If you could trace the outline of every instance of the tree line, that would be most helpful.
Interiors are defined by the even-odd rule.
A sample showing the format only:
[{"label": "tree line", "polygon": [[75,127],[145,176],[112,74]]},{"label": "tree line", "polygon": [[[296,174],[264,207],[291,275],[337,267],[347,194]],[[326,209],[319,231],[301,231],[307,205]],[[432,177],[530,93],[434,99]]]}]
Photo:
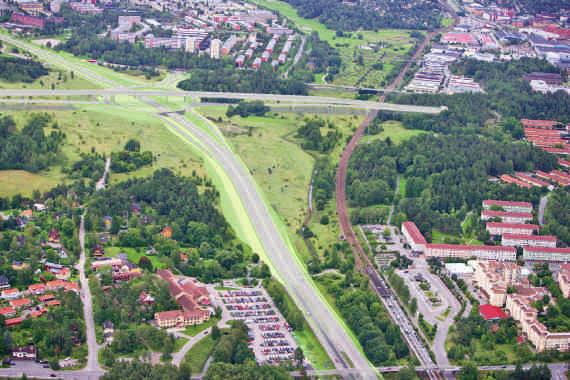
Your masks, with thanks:
[{"label": "tree line", "polygon": [[[59,127],[48,114],[33,114],[25,123],[23,127],[19,128],[14,120],[11,116],[0,116],[0,169],[4,170],[9,169],[21,169],[33,172],[37,172],[47,168],[57,161],[60,150],[65,138],[65,133],[58,131]],[[45,130],[48,128],[52,130],[48,135]]]},{"label": "tree line", "polygon": [[0,53],[0,78],[11,83],[19,82],[30,83],[43,76],[48,75],[49,71],[41,63],[28,59],[22,59],[22,58],[7,56]]},{"label": "tree line", "polygon": [[330,29],[342,31],[352,31],[361,29],[368,30],[377,30],[383,28],[410,29],[432,29],[438,27],[441,22],[441,11],[437,2],[432,0],[421,2],[410,0],[391,1],[387,0],[375,0],[367,2],[342,2],[334,0],[315,0],[311,1],[297,0],[285,0],[295,8],[301,17],[312,19],[316,18]]}]

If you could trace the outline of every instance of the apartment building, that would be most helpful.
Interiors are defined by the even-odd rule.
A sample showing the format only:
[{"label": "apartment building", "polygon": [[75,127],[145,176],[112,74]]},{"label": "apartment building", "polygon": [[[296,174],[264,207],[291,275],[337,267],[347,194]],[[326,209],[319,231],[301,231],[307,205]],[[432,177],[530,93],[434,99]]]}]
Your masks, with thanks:
[{"label": "apartment building", "polygon": [[483,209],[488,210],[492,209],[494,207],[499,207],[505,211],[511,212],[526,213],[531,213],[533,209],[532,203],[528,202],[513,201],[493,200],[487,199],[482,202]]},{"label": "apartment building", "polygon": [[506,233],[502,235],[502,245],[505,246],[514,246],[512,247],[521,246],[519,247],[526,246],[541,247],[556,248],[557,240],[556,236],[550,235],[546,235],[542,236],[538,235],[512,234],[510,233]]},{"label": "apartment building", "polygon": [[414,222],[407,221],[402,224],[401,229],[402,233],[406,239],[407,243],[411,246],[412,251],[417,252],[424,252],[427,244],[427,241]]},{"label": "apartment building", "polygon": [[520,268],[515,262],[483,261],[479,260],[472,263],[474,270],[474,279],[481,290],[487,295],[490,305],[501,307],[506,303],[507,290],[509,286],[515,285],[519,282],[521,274]]},{"label": "apartment building", "polygon": [[492,246],[459,245],[443,244],[427,244],[425,254],[429,257],[441,257],[462,258],[466,259],[474,257],[478,259],[505,261],[516,261],[516,250],[514,247]]},{"label": "apartment building", "polygon": [[527,246],[523,248],[523,259],[526,261],[556,262],[566,263],[570,263],[570,248],[560,248],[538,247]]},{"label": "apartment building", "polygon": [[483,210],[481,214],[481,220],[486,221],[493,219],[499,219],[503,222],[508,223],[526,223],[532,221],[533,218],[532,213],[524,212],[494,211],[496,210]]},{"label": "apartment building", "polygon": [[506,233],[517,234],[532,235],[539,232],[540,228],[538,225],[530,224],[507,223],[497,222],[486,222],[486,229],[490,235],[495,236],[501,236]]}]

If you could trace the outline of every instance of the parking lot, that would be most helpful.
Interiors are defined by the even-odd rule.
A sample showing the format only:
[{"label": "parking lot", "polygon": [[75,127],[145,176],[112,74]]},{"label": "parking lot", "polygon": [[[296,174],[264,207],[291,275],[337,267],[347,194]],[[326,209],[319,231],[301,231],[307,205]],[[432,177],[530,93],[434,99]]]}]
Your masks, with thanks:
[{"label": "parking lot", "polygon": [[254,353],[257,361],[261,363],[277,364],[282,361],[294,360],[294,352],[297,346],[292,336],[290,327],[264,289],[260,287],[243,289],[220,291],[218,293],[224,313],[228,314],[230,320],[243,320],[249,328],[250,346]]}]

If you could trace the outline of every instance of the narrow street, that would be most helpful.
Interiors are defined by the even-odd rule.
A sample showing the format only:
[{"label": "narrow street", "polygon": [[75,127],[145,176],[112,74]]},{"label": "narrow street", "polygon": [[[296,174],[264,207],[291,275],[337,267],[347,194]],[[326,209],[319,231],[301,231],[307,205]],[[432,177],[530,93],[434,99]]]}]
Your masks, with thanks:
[{"label": "narrow street", "polygon": [[76,267],[80,273],[80,278],[81,288],[80,293],[84,311],[84,317],[86,328],[86,332],[88,351],[88,358],[87,365],[85,368],[86,371],[95,372],[102,372],[102,369],[99,364],[98,359],[98,354],[101,347],[96,341],[95,326],[93,316],[93,311],[92,298],[87,277],[85,271],[86,258],[85,243],[85,238],[84,215],[82,215],[80,224],[79,235],[80,246],[81,250],[79,262]]},{"label": "narrow street", "polygon": [[548,193],[540,198],[538,214],[538,220],[541,227],[545,224],[544,217],[548,201]]},{"label": "narrow street", "polygon": [[106,186],[106,182],[107,182],[110,169],[111,159],[109,156],[106,160],[104,172],[101,178],[97,181],[96,186],[96,191],[104,190]]}]

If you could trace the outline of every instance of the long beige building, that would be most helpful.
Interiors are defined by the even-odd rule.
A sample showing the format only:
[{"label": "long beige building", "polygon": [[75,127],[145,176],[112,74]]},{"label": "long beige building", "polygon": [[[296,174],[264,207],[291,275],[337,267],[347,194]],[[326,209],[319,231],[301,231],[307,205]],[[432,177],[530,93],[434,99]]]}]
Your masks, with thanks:
[{"label": "long beige building", "polygon": [[516,250],[514,247],[494,246],[461,245],[441,244],[427,244],[425,253],[427,257],[443,257],[462,258],[466,259],[473,258],[489,260],[510,261],[516,261]]},{"label": "long beige building", "polygon": [[538,312],[532,305],[532,303],[542,299],[547,293],[546,288],[537,287],[519,288],[516,294],[508,294],[506,298],[506,307],[513,319],[519,322],[523,333],[539,352],[553,350],[564,351],[570,351],[570,332],[550,332],[538,319]]},{"label": "long beige building", "polygon": [[500,307],[505,305],[508,287],[517,285],[521,279],[521,272],[520,268],[515,262],[483,261],[479,260],[474,262],[473,266],[474,270],[474,279],[478,287],[488,296],[489,304]]},{"label": "long beige building", "polygon": [[560,271],[557,276],[558,283],[561,290],[565,298],[570,298],[570,264],[563,264]]}]

